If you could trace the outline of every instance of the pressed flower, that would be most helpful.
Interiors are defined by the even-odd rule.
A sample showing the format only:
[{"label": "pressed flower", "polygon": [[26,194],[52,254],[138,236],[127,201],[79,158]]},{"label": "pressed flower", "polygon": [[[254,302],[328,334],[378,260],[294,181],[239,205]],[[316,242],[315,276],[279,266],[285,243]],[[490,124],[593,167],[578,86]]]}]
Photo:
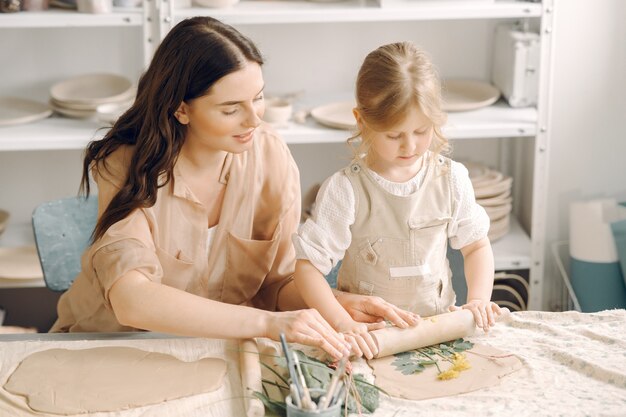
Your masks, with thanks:
[{"label": "pressed flower", "polygon": [[453,368],[451,368],[443,372],[440,372],[437,377],[440,380],[448,380],[456,378],[461,374]]},{"label": "pressed flower", "polygon": [[460,372],[471,368],[471,366],[466,357],[464,354],[456,353],[454,355],[452,370],[453,369]]},{"label": "pressed flower", "polygon": [[[474,344],[461,338],[456,340],[416,349],[410,351],[394,354],[395,358],[391,364],[398,371],[405,375],[410,375],[421,372],[428,366],[434,365],[437,369],[438,373],[438,379],[443,380],[457,378],[460,372],[471,368],[470,364],[463,352],[472,348]],[[450,368],[446,371],[442,371],[440,365],[440,361],[446,361],[451,363]]]}]

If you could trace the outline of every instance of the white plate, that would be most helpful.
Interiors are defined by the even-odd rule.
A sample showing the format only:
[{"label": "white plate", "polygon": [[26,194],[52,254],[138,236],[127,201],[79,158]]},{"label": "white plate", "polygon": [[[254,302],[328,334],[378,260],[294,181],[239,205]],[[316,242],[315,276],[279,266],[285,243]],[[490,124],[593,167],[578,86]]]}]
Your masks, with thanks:
[{"label": "white plate", "polygon": [[500,96],[500,91],[494,86],[485,82],[476,80],[454,79],[443,80],[442,86],[443,106],[443,110],[451,112],[458,111],[465,111],[477,109],[488,106],[496,102]]},{"label": "white plate", "polygon": [[52,113],[50,107],[43,103],[26,99],[13,97],[0,97],[0,126],[4,126],[27,123],[49,117]]},{"label": "white plate", "polygon": [[502,205],[496,206],[488,206],[484,207],[485,211],[492,222],[500,219],[507,215],[511,212],[512,208],[512,203],[507,203]]},{"label": "white plate", "polygon": [[113,74],[87,74],[62,81],[52,86],[50,90],[50,95],[56,102],[80,104],[102,104],[119,101],[124,101],[132,95],[133,91],[131,81],[122,76]]},{"label": "white plate", "polygon": [[311,116],[318,122],[324,125],[335,128],[348,130],[352,130],[356,129],[356,121],[354,118],[352,111],[356,104],[352,101],[346,101],[344,102],[337,102],[331,103],[317,107],[311,110]]},{"label": "white plate", "polygon": [[512,177],[507,177],[503,178],[498,182],[474,188],[476,198],[488,198],[496,196],[501,194],[505,192],[511,188],[512,182]]},{"label": "white plate", "polygon": [[472,184],[475,189],[478,188],[490,186],[499,182],[504,178],[503,174],[497,171],[492,170],[488,170],[484,174],[477,178],[475,176],[474,178],[470,177]]},{"label": "white plate", "polygon": [[505,204],[512,203],[512,198],[510,195],[510,189],[498,195],[491,197],[482,199],[478,198],[475,200],[478,204],[484,207],[500,206]]},{"label": "white plate", "polygon": [[40,279],[44,277],[41,269],[37,252],[35,246],[27,246],[23,247],[0,247],[0,279]]},{"label": "white plate", "polygon": [[488,237],[492,242],[502,237],[508,233],[510,228],[510,215],[507,215],[497,221],[491,222],[490,227],[488,234]]},{"label": "white plate", "polygon": [[62,107],[57,105],[51,100],[49,103],[51,108],[57,113],[71,118],[84,119],[93,118],[96,114],[96,110],[87,110],[73,109]]}]

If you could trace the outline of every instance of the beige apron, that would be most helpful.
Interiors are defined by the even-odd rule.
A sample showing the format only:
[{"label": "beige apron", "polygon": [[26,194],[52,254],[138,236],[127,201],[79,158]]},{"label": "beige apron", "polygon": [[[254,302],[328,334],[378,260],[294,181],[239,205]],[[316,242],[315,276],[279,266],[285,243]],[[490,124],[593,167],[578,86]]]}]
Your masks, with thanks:
[{"label": "beige apron", "polygon": [[425,159],[425,173],[423,183],[415,193],[407,196],[396,196],[383,189],[359,161],[355,161],[344,170],[354,189],[356,201],[355,223],[351,226],[352,242],[345,255],[338,276],[338,289],[352,293],[378,296],[395,305],[423,316],[429,316],[446,312],[456,301],[451,282],[451,273],[446,256],[447,248],[447,228],[451,219],[452,203],[450,180],[450,159],[440,156]]}]

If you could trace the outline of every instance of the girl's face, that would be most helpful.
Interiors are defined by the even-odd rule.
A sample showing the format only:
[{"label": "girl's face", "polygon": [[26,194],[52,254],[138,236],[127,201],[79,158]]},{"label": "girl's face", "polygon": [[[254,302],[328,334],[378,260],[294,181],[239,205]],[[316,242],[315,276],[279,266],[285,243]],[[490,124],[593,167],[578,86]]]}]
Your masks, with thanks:
[{"label": "girl's face", "polygon": [[387,176],[390,180],[405,181],[415,175],[421,166],[421,158],[427,151],[431,145],[433,134],[433,125],[418,107],[414,106],[410,111],[405,119],[387,131],[377,132],[366,128],[365,133],[370,141],[369,155],[368,160],[372,169],[382,175]]},{"label": "girl's face", "polygon": [[239,153],[246,151],[251,147],[255,129],[260,125],[265,108],[263,93],[264,82],[260,65],[254,62],[249,62],[241,69],[231,73],[218,80],[211,88],[209,94],[187,102],[183,102],[176,113],[177,119],[182,123],[187,125],[187,134],[185,144],[194,147],[204,147],[212,150]]}]

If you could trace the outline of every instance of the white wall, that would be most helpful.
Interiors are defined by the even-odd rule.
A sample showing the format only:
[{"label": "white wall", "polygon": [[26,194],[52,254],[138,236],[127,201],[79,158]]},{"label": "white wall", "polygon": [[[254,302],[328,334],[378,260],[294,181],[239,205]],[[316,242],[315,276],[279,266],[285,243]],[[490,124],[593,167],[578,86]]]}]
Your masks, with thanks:
[{"label": "white wall", "polygon": [[568,212],[570,203],[577,200],[601,197],[616,197],[626,201],[626,0],[557,0],[555,6],[554,83],[551,128],[547,215],[545,280],[547,295],[544,299],[544,308],[552,309],[557,298],[552,290],[561,278],[555,271],[553,259],[549,251],[552,242],[569,239]]}]

